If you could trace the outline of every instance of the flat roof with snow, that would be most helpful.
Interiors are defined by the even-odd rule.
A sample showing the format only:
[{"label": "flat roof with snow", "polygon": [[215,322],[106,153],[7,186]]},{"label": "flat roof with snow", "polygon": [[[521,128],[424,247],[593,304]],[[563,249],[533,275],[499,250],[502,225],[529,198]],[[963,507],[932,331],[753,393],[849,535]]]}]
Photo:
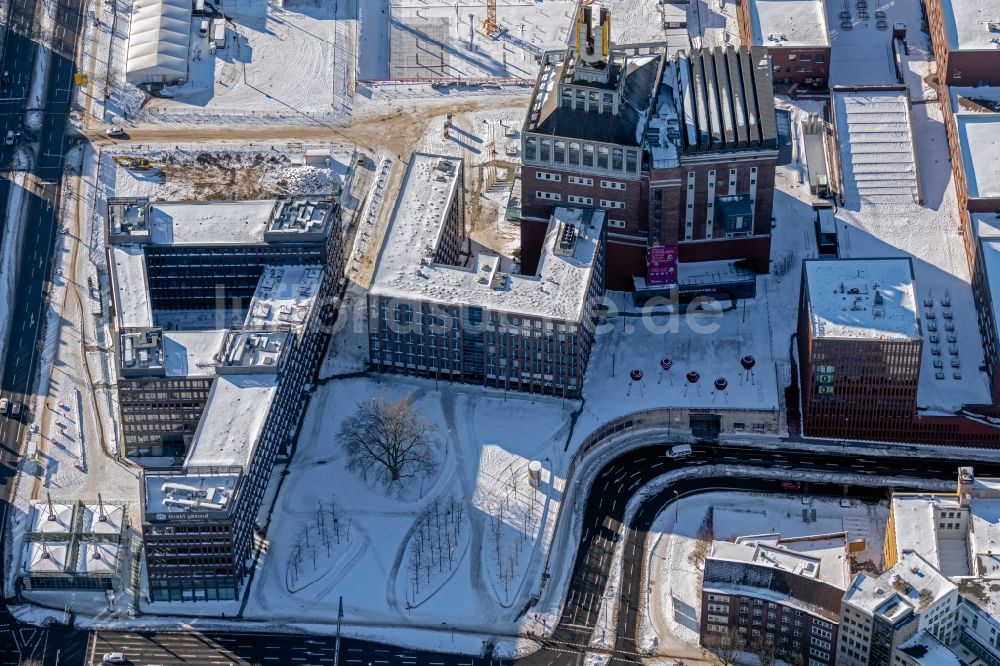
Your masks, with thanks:
[{"label": "flat roof with snow", "polygon": [[278,200],[248,200],[243,201],[191,202],[165,202],[152,204],[150,212],[151,242],[158,245],[198,245],[218,243],[228,245],[253,244],[263,244],[269,221],[278,204]]},{"label": "flat roof with snow", "polygon": [[894,566],[876,578],[862,572],[856,577],[844,597],[844,602],[869,614],[882,616],[893,623],[910,611],[917,613],[957,589],[954,584],[919,554],[913,551],[906,551]]},{"label": "flat roof with snow", "polygon": [[245,323],[248,328],[269,325],[282,325],[295,326],[304,324],[317,295],[323,276],[323,267],[316,265],[278,265],[265,267],[251,302]]},{"label": "flat roof with snow", "polygon": [[153,326],[153,316],[148,292],[145,254],[141,246],[137,245],[114,246],[110,253],[113,284],[117,314],[122,328],[147,328]]},{"label": "flat roof with snow", "polygon": [[962,113],[955,116],[969,196],[973,198],[1000,198],[1000,171],[997,167],[1000,162],[1000,113]]},{"label": "flat roof with snow", "polygon": [[157,523],[169,519],[170,514],[195,512],[228,514],[234,497],[239,489],[242,474],[238,471],[220,471],[208,473],[146,474],[144,478],[146,520],[150,520],[150,514]]},{"label": "flat roof with snow", "polygon": [[163,350],[165,374],[169,377],[207,377],[214,376],[216,359],[222,348],[222,344],[226,334],[226,330],[187,331],[176,330],[163,332]]},{"label": "flat roof with snow", "polygon": [[884,259],[853,259],[807,260],[803,262],[808,294],[809,315],[814,338],[832,338],[906,340],[921,340],[920,324],[916,308],[914,279],[911,261],[907,258],[888,258]]},{"label": "flat roof with snow", "polygon": [[536,274],[532,276],[509,274],[501,271],[499,256],[478,254],[470,267],[427,262],[426,257],[434,255],[440,242],[445,219],[458,183],[457,158],[415,153],[412,157],[408,176],[402,187],[395,213],[388,229],[371,288],[373,296],[433,302],[445,305],[468,304],[508,313],[570,321],[581,320],[603,232],[605,217],[604,211],[560,207],[555,210],[549,224]]},{"label": "flat roof with snow", "polygon": [[838,539],[825,534],[825,538],[811,537],[800,537],[785,543],[778,534],[759,537],[739,537],[736,543],[725,541],[713,541],[710,558],[750,563],[782,570],[804,577],[822,581],[845,590],[848,583],[847,573],[848,569],[847,540],[843,535]]},{"label": "flat roof with snow", "polygon": [[261,433],[272,402],[277,391],[278,379],[277,374],[252,374],[248,375],[220,375],[214,382],[185,460],[184,466],[247,466],[250,455]]},{"label": "flat roof with snow", "polygon": [[830,44],[826,19],[826,10],[823,0],[751,0],[749,5],[751,22],[753,45],[771,47],[826,46]]},{"label": "flat roof with snow", "polygon": [[939,0],[949,47],[954,50],[1000,50],[1000,45],[993,41],[998,35],[990,29],[990,23],[1000,23],[1000,12],[996,0]]},{"label": "flat roof with snow", "polygon": [[1000,327],[996,327],[1000,322],[1000,237],[984,237],[979,239],[979,251],[981,255],[986,276],[986,290],[989,294],[992,307],[992,313],[994,329],[1000,331]]}]

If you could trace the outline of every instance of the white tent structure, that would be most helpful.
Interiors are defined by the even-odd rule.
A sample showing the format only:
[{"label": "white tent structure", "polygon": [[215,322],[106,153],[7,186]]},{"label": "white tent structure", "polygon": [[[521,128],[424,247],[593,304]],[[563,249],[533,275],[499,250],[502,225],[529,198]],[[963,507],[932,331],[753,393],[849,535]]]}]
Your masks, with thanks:
[{"label": "white tent structure", "polygon": [[169,82],[186,80],[192,20],[192,0],[134,0],[126,59],[126,80],[132,84]]}]

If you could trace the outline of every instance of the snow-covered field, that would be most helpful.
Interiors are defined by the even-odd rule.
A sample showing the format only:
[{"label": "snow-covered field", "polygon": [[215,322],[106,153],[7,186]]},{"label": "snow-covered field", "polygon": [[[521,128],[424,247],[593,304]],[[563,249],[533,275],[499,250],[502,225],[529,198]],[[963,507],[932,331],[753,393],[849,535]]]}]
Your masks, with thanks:
[{"label": "snow-covered field", "polygon": [[[515,612],[536,589],[561,504],[570,452],[564,452],[571,406],[558,400],[497,391],[388,375],[377,378],[332,379],[320,386],[313,397],[296,453],[280,490],[268,537],[268,550],[253,585],[245,615],[249,619],[296,622],[335,618],[339,596],[343,596],[347,623],[362,632],[402,624],[418,627],[447,625],[482,632],[516,632]],[[440,471],[434,480],[412,487],[407,498],[388,497],[366,485],[356,473],[345,470],[344,455],[334,438],[341,421],[352,413],[355,405],[374,396],[395,400],[410,395],[422,418],[436,422]],[[314,569],[308,557],[309,584],[289,585],[289,568],[301,546],[303,529],[317,523],[317,505],[336,501],[340,523],[350,520],[351,543],[339,557],[318,557],[327,570]],[[414,583],[414,552],[420,539],[433,540],[433,553],[439,536],[446,544],[444,561],[434,560],[435,571],[423,570],[419,589]],[[542,484],[537,491],[529,485],[526,467],[530,460],[543,461]],[[531,420],[521,417],[530,410]]]}]

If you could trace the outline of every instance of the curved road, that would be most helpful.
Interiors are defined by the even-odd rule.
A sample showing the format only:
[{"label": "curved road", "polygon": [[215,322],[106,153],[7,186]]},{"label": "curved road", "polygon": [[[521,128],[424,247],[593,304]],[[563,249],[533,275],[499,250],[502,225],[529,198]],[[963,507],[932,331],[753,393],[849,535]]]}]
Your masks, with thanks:
[{"label": "curved road", "polygon": [[[623,525],[625,507],[631,497],[652,479],[674,469],[711,464],[734,464],[787,469],[787,477],[794,480],[800,471],[848,472],[947,480],[955,479],[957,462],[945,458],[925,459],[909,457],[860,458],[853,454],[836,455],[785,450],[774,451],[726,446],[695,445],[695,456],[679,460],[667,457],[667,444],[633,449],[610,462],[599,471],[588,493],[582,532],[559,625],[540,651],[515,661],[526,666],[582,666],[589,641],[597,623],[600,604],[616,544],[625,548],[616,630],[617,638],[612,657],[613,663],[640,663],[635,637],[642,591],[641,580],[648,531],[656,515],[673,500],[675,491],[683,495],[722,486],[756,492],[783,492],[778,481],[725,477],[680,480],[643,502],[627,525]],[[333,638],[317,636],[221,633],[177,634],[149,632],[98,632],[90,643],[91,654],[123,646],[136,664],[228,664],[333,664]],[[346,666],[487,666],[486,659],[395,648],[388,645],[344,640],[339,664]],[[804,490],[814,495],[849,496],[869,500],[886,499],[887,489],[835,484],[803,484]],[[977,474],[1000,475],[1000,464],[976,463]],[[907,488],[902,478],[896,488]]]}]

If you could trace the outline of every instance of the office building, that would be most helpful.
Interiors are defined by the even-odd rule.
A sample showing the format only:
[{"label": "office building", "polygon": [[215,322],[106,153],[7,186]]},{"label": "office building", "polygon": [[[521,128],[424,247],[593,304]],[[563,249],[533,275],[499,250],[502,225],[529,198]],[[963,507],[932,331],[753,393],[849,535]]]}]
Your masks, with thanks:
[{"label": "office building", "polygon": [[483,252],[464,254],[466,243],[462,189],[462,160],[452,157],[415,153],[412,158],[383,244],[368,297],[370,361],[375,369],[568,397],[578,397],[594,335],[597,307],[604,285],[605,212],[589,208],[558,207],[552,212],[535,272],[531,275],[513,274],[500,257]]}]

